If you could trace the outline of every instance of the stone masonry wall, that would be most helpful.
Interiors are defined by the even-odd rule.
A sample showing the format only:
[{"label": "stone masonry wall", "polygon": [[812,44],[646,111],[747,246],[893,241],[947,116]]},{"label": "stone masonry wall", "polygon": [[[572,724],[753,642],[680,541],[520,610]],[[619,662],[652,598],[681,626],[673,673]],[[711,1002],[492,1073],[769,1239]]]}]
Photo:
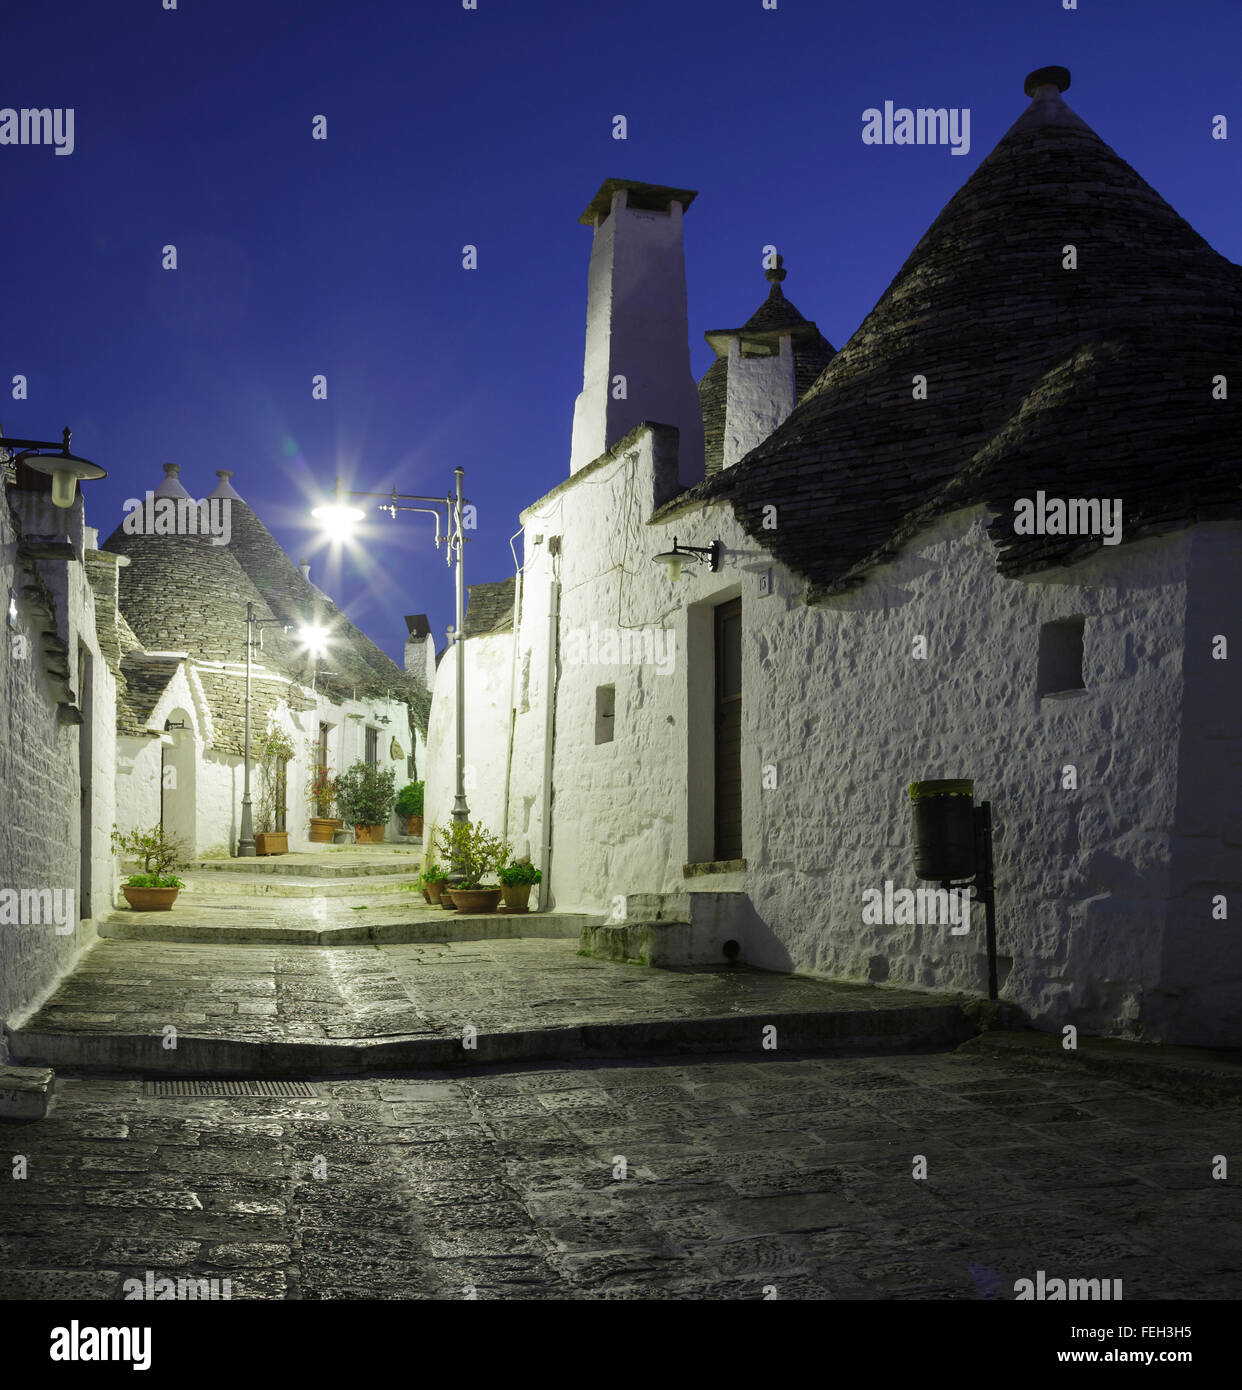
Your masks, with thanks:
[{"label": "stone masonry wall", "polygon": [[[0,888],[72,891],[74,897],[65,935],[44,921],[0,925],[0,1019],[10,1022],[46,994],[95,936],[93,920],[79,914],[107,910],[115,878],[109,840],[115,805],[115,681],[95,638],[95,601],[83,567],[84,535],[81,497],[70,512],[54,512],[45,496],[9,492],[16,514],[0,499],[0,594],[7,609],[10,594],[17,600],[17,616],[0,645]],[[50,617],[24,593],[30,582],[18,559],[19,530],[27,535],[68,533],[79,558],[34,561],[40,586],[52,605]],[[69,689],[80,704],[87,689],[82,725],[58,722],[57,710],[63,696],[49,685],[44,663],[69,669]],[[49,631],[67,648],[62,657],[49,657]],[[88,801],[84,813],[80,793],[85,773]],[[83,854],[83,825],[89,840]]]},{"label": "stone masonry wall", "polygon": [[[1166,1002],[1165,953],[1173,874],[1189,531],[1109,549],[1072,568],[1021,581],[999,577],[981,507],[940,520],[852,594],[808,609],[800,583],[739,530],[727,508],[704,509],[655,528],[647,524],[657,467],[649,432],[643,431],[527,511],[510,828],[541,846],[548,612],[553,582],[561,585],[550,892],[557,907],[610,913],[620,898],[684,893],[683,863],[710,859],[711,764],[703,734],[710,717],[710,608],[741,591],[743,610],[744,887],[757,912],[743,951],[757,966],[978,992],[985,982],[982,910],[964,938],[940,926],[864,925],[863,890],[915,886],[907,783],[925,777],[974,777],[977,800],[991,799],[995,819],[1002,991],[1041,1024],[1184,1039],[1193,1028]],[[1041,624],[1083,616],[1085,691],[1048,699],[1036,691]],[[675,643],[674,667],[662,674],[651,661],[617,659],[600,645],[608,628],[620,634],[668,629]],[[719,574],[691,564],[676,588],[650,556],[671,546],[674,531],[684,545],[723,540],[727,553]],[[615,685],[615,738],[596,743],[596,689]],[[1196,967],[1179,966],[1178,990],[1190,988]],[[589,644],[567,655],[575,629]],[[919,635],[927,637],[927,659],[913,655]]]}]

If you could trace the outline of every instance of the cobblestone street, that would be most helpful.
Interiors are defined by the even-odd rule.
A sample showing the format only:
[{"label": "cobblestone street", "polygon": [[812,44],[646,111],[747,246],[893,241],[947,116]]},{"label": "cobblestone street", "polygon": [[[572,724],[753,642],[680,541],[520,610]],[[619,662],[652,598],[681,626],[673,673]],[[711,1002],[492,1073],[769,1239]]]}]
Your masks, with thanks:
[{"label": "cobblestone street", "polygon": [[[125,1278],[190,1276],[231,1280],[232,1298],[735,1299],[805,1299],[1013,1299],[1015,1280],[1035,1276],[1122,1279],[1125,1300],[1237,1298],[1242,1292],[1242,1199],[1236,1182],[1212,1180],[1213,1155],[1242,1153],[1242,1110],[1235,1101],[1201,1104],[1078,1071],[957,1052],[866,1058],[732,1056],[473,1072],[468,1075],[313,1082],[311,1099],[146,1096],[143,1081],[62,1078],[48,1118],[6,1126],[9,1154],[26,1156],[27,1177],[0,1184],[0,1297],[118,1299]],[[916,1154],[927,1157],[927,1179],[911,1177]]]}]

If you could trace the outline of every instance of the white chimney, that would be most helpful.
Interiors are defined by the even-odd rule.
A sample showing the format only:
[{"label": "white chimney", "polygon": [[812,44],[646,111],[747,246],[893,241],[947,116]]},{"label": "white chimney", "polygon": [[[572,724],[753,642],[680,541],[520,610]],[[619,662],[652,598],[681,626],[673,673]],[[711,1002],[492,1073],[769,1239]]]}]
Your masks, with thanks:
[{"label": "white chimney", "polygon": [[578,220],[594,229],[588,277],[588,302],[583,387],[575,406],[571,460],[571,474],[598,458],[642,421],[675,426],[679,431],[679,480],[687,487],[705,476],[701,405],[690,367],[683,241],[683,213],[696,195],[693,191],[609,178]]}]

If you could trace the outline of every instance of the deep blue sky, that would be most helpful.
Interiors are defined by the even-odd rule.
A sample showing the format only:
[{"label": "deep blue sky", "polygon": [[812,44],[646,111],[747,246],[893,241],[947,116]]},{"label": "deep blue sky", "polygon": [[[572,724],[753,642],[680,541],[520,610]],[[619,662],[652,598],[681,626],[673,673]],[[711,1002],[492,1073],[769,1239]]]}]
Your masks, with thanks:
[{"label": "deep blue sky", "polygon": [[[341,471],[362,487],[443,494],[460,463],[481,524],[467,555],[470,580],[504,578],[519,510],[566,476],[574,399],[580,385],[589,233],[576,219],[605,176],[637,178],[701,190],[685,221],[692,361],[697,378],[713,360],[702,330],[740,324],[765,296],[760,250],[774,242],[787,258],[786,294],[840,348],[882,293],[930,222],[1023,109],[1024,74],[1052,62],[1073,70],[1068,102],[1226,257],[1242,261],[1242,5],[1235,0],[1083,0],[1075,13],[1053,0],[864,3],[782,0],[774,13],[755,0],[480,0],[475,12],[452,0],[182,0],[172,13],[153,0],[7,0],[0,22],[5,71],[0,107],[74,107],[76,152],[0,146],[5,282],[0,421],[7,434],[54,438],[70,423],[76,449],[109,469],[109,479],[86,486],[88,521],[110,534],[127,498],[157,484],[169,460],[199,498],[222,466],[295,559],[308,548],[306,494]],[[327,571],[321,550],[312,576],[398,660],[408,612],[428,611],[440,643],[453,611],[450,576],[432,544],[430,518],[379,519],[366,551]],[[972,151],[863,146],[860,113],[883,102],[972,108]],[[1214,114],[1230,116],[1229,141],[1209,138]],[[29,377],[29,400],[9,400],[13,374]],[[311,376],[327,373],[329,400],[311,400]],[[463,243],[479,246],[479,269],[460,269]],[[177,244],[180,269],[160,269],[163,244]],[[328,140],[311,140],[312,118],[328,116]],[[615,114],[627,115],[628,141],[611,138]]]}]

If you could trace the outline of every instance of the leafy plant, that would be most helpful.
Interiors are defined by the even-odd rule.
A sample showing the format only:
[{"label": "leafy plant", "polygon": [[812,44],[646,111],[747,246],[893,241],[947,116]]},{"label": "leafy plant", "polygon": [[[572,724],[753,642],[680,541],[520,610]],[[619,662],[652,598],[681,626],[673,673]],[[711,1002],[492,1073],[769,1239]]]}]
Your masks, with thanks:
[{"label": "leafy plant", "polygon": [[536,885],[540,883],[542,877],[541,870],[533,865],[528,857],[510,862],[499,870],[499,878],[501,883],[506,886],[516,886],[526,884]]},{"label": "leafy plant", "polygon": [[184,883],[173,871],[184,866],[187,861],[186,846],[182,840],[166,832],[162,824],[157,823],[148,830],[136,829],[124,834],[115,825],[111,833],[111,842],[116,853],[142,861],[142,871],[130,874],[125,883],[133,887],[183,887]]},{"label": "leafy plant", "polygon": [[392,813],[396,798],[395,785],[395,769],[389,768],[382,771],[375,765],[359,760],[336,778],[337,800],[343,816],[353,825],[381,825],[386,823]]},{"label": "leafy plant", "polygon": [[308,787],[308,795],[314,810],[315,816],[321,818],[331,818],[338,798],[337,782],[326,767],[312,766]]},{"label": "leafy plant", "polygon": [[171,887],[180,888],[185,886],[184,881],[175,874],[144,874],[136,873],[128,876],[125,881],[128,887],[139,887],[156,888]]},{"label": "leafy plant", "polygon": [[509,847],[504,840],[488,831],[481,821],[475,823],[454,821],[439,832],[439,845],[445,857],[463,877],[456,887],[469,889],[482,887],[484,878],[504,865],[509,855]]},{"label": "leafy plant", "polygon": [[287,763],[296,755],[293,740],[287,732],[277,724],[272,723],[262,732],[252,735],[251,741],[252,759],[258,763],[259,797],[256,829],[261,833],[271,833],[277,830],[278,810],[283,812],[283,807],[277,808],[277,795],[279,787],[279,766]]},{"label": "leafy plant", "polygon": [[433,865],[424,870],[421,875],[421,883],[426,884],[437,882],[441,882],[447,880],[448,876],[447,872],[438,866]]},{"label": "leafy plant", "polygon": [[402,788],[396,799],[396,810],[399,815],[406,818],[413,817],[422,817],[424,810],[424,783],[420,781],[412,781]]}]

